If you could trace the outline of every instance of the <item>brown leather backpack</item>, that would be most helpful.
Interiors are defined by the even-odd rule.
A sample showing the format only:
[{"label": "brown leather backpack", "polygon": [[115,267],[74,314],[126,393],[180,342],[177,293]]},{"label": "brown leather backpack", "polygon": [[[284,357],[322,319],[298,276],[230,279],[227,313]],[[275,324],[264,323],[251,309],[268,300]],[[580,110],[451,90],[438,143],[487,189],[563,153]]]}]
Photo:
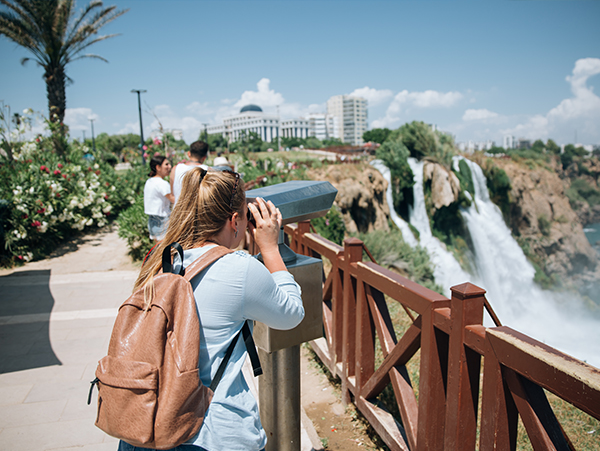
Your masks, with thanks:
[{"label": "brown leather backpack", "polygon": [[[204,386],[200,380],[198,370],[200,327],[193,291],[189,281],[201,271],[232,250],[219,246],[208,251],[178,274],[172,273],[171,246],[179,252],[183,262],[183,251],[178,243],[172,243],[163,254],[163,272],[154,277],[154,298],[149,308],[145,310],[143,287],[136,291],[120,307],[112,333],[107,356],[99,361],[88,399],[89,405],[94,384],[99,388],[96,425],[106,433],[136,446],[157,449],[169,449],[177,446],[193,437],[200,428],[216,387],[240,335],[235,337],[227,351],[226,357],[210,387]],[[257,353],[246,321],[242,330],[251,358]],[[256,376],[262,371],[253,361]]]}]

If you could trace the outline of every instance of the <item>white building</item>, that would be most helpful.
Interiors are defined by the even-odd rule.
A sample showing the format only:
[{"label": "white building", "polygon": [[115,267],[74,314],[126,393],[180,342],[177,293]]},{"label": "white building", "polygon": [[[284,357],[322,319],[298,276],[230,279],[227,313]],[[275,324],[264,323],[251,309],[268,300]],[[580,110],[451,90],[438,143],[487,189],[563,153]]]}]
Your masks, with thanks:
[{"label": "white building", "polygon": [[512,149],[516,148],[518,143],[517,139],[514,136],[506,135],[503,138],[503,148],[509,150],[507,149]]},{"label": "white building", "polygon": [[354,97],[346,95],[338,95],[330,98],[327,103],[327,114],[338,117],[338,133],[342,141],[354,145],[362,145],[364,142],[362,136],[367,130],[368,110],[367,100],[361,97]]},{"label": "white building", "polygon": [[223,119],[223,123],[219,125],[212,125],[207,127],[208,134],[221,134],[230,142],[238,141],[249,135],[249,133],[256,133],[264,142],[276,142],[279,134],[279,116],[265,114],[259,106],[251,104],[243,107],[238,115],[228,117]]},{"label": "white building", "polygon": [[294,118],[296,119],[286,120],[281,122],[281,134],[282,138],[307,138],[311,135],[309,134],[310,126],[309,120],[302,118]]},{"label": "white building", "polygon": [[309,124],[309,136],[312,136],[322,141],[326,139],[340,138],[339,123],[338,117],[329,114],[319,113],[311,113],[308,118]]},{"label": "white building", "polygon": [[484,151],[491,150],[495,146],[495,142],[491,140],[483,141],[474,141],[470,140],[466,142],[461,142],[457,143],[457,147],[460,151],[470,153],[477,151]]}]

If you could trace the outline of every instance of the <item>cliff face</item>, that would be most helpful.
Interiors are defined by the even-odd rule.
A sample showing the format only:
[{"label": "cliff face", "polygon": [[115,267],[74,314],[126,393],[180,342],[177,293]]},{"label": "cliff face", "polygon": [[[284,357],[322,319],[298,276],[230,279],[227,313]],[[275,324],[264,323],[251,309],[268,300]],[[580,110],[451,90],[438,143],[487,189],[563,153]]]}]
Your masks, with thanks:
[{"label": "cliff face", "polygon": [[328,181],[339,191],[334,202],[342,214],[346,228],[349,233],[366,233],[376,230],[389,230],[388,221],[390,215],[388,206],[384,196],[388,184],[379,172],[367,164],[341,164],[312,169],[307,173],[312,179]]},{"label": "cliff face", "polygon": [[585,236],[580,219],[573,210],[565,193],[566,185],[555,170],[550,171],[543,168],[532,169],[508,159],[494,159],[492,163],[505,171],[511,181],[509,225],[514,235],[523,239],[530,247],[531,251],[540,257],[546,273],[555,275],[560,278],[565,276],[576,277],[586,271],[592,271],[596,268],[598,257]]},{"label": "cliff face", "polygon": [[[580,218],[573,210],[565,193],[567,181],[563,181],[557,172],[539,168],[531,169],[507,159],[494,159],[490,162],[506,172],[511,182],[509,227],[522,244],[529,246],[529,253],[538,256],[537,260],[547,274],[554,275],[560,280],[566,277],[570,280],[600,278],[600,267],[597,255],[585,236]],[[312,169],[308,173],[313,180],[328,180],[338,191],[335,203],[343,216],[346,228],[351,233],[366,233],[376,230],[388,230],[389,208],[385,199],[386,182],[378,171],[367,164],[344,164]],[[454,173],[435,163],[427,162],[424,167],[424,179],[431,181],[431,204],[437,209],[457,202],[460,186]]]}]

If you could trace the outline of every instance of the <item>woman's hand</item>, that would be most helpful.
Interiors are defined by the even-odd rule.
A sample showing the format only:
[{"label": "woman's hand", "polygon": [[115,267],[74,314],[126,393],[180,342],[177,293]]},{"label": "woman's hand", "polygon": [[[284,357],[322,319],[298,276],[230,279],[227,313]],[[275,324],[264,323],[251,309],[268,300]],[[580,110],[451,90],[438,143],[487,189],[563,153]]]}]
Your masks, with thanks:
[{"label": "woman's hand", "polygon": [[256,226],[248,222],[248,228],[260,250],[265,265],[270,272],[274,272],[287,269],[279,253],[278,242],[279,235],[282,224],[282,215],[278,208],[270,201],[266,202],[261,198],[257,198],[255,203],[248,204],[248,207],[256,222]]}]

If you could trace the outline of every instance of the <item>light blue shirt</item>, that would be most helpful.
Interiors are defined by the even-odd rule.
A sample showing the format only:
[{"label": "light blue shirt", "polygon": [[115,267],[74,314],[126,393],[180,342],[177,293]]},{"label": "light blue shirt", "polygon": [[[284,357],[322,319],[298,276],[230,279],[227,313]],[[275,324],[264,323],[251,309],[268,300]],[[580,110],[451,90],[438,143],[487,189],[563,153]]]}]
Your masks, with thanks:
[{"label": "light blue shirt", "polygon": [[[241,251],[237,251],[221,258],[191,281],[200,319],[200,334],[199,373],[203,384],[209,386],[225,354],[227,348],[247,320],[256,320],[276,329],[290,329],[298,325],[304,317],[300,288],[288,271],[279,271],[272,274],[255,258]],[[262,450],[266,444],[266,436],[260,421],[257,403],[250,391],[241,370],[247,354],[243,339],[239,339],[212,400],[198,435],[189,442],[211,451],[240,450]],[[184,251],[184,267],[188,265],[213,246],[198,248]]]}]

